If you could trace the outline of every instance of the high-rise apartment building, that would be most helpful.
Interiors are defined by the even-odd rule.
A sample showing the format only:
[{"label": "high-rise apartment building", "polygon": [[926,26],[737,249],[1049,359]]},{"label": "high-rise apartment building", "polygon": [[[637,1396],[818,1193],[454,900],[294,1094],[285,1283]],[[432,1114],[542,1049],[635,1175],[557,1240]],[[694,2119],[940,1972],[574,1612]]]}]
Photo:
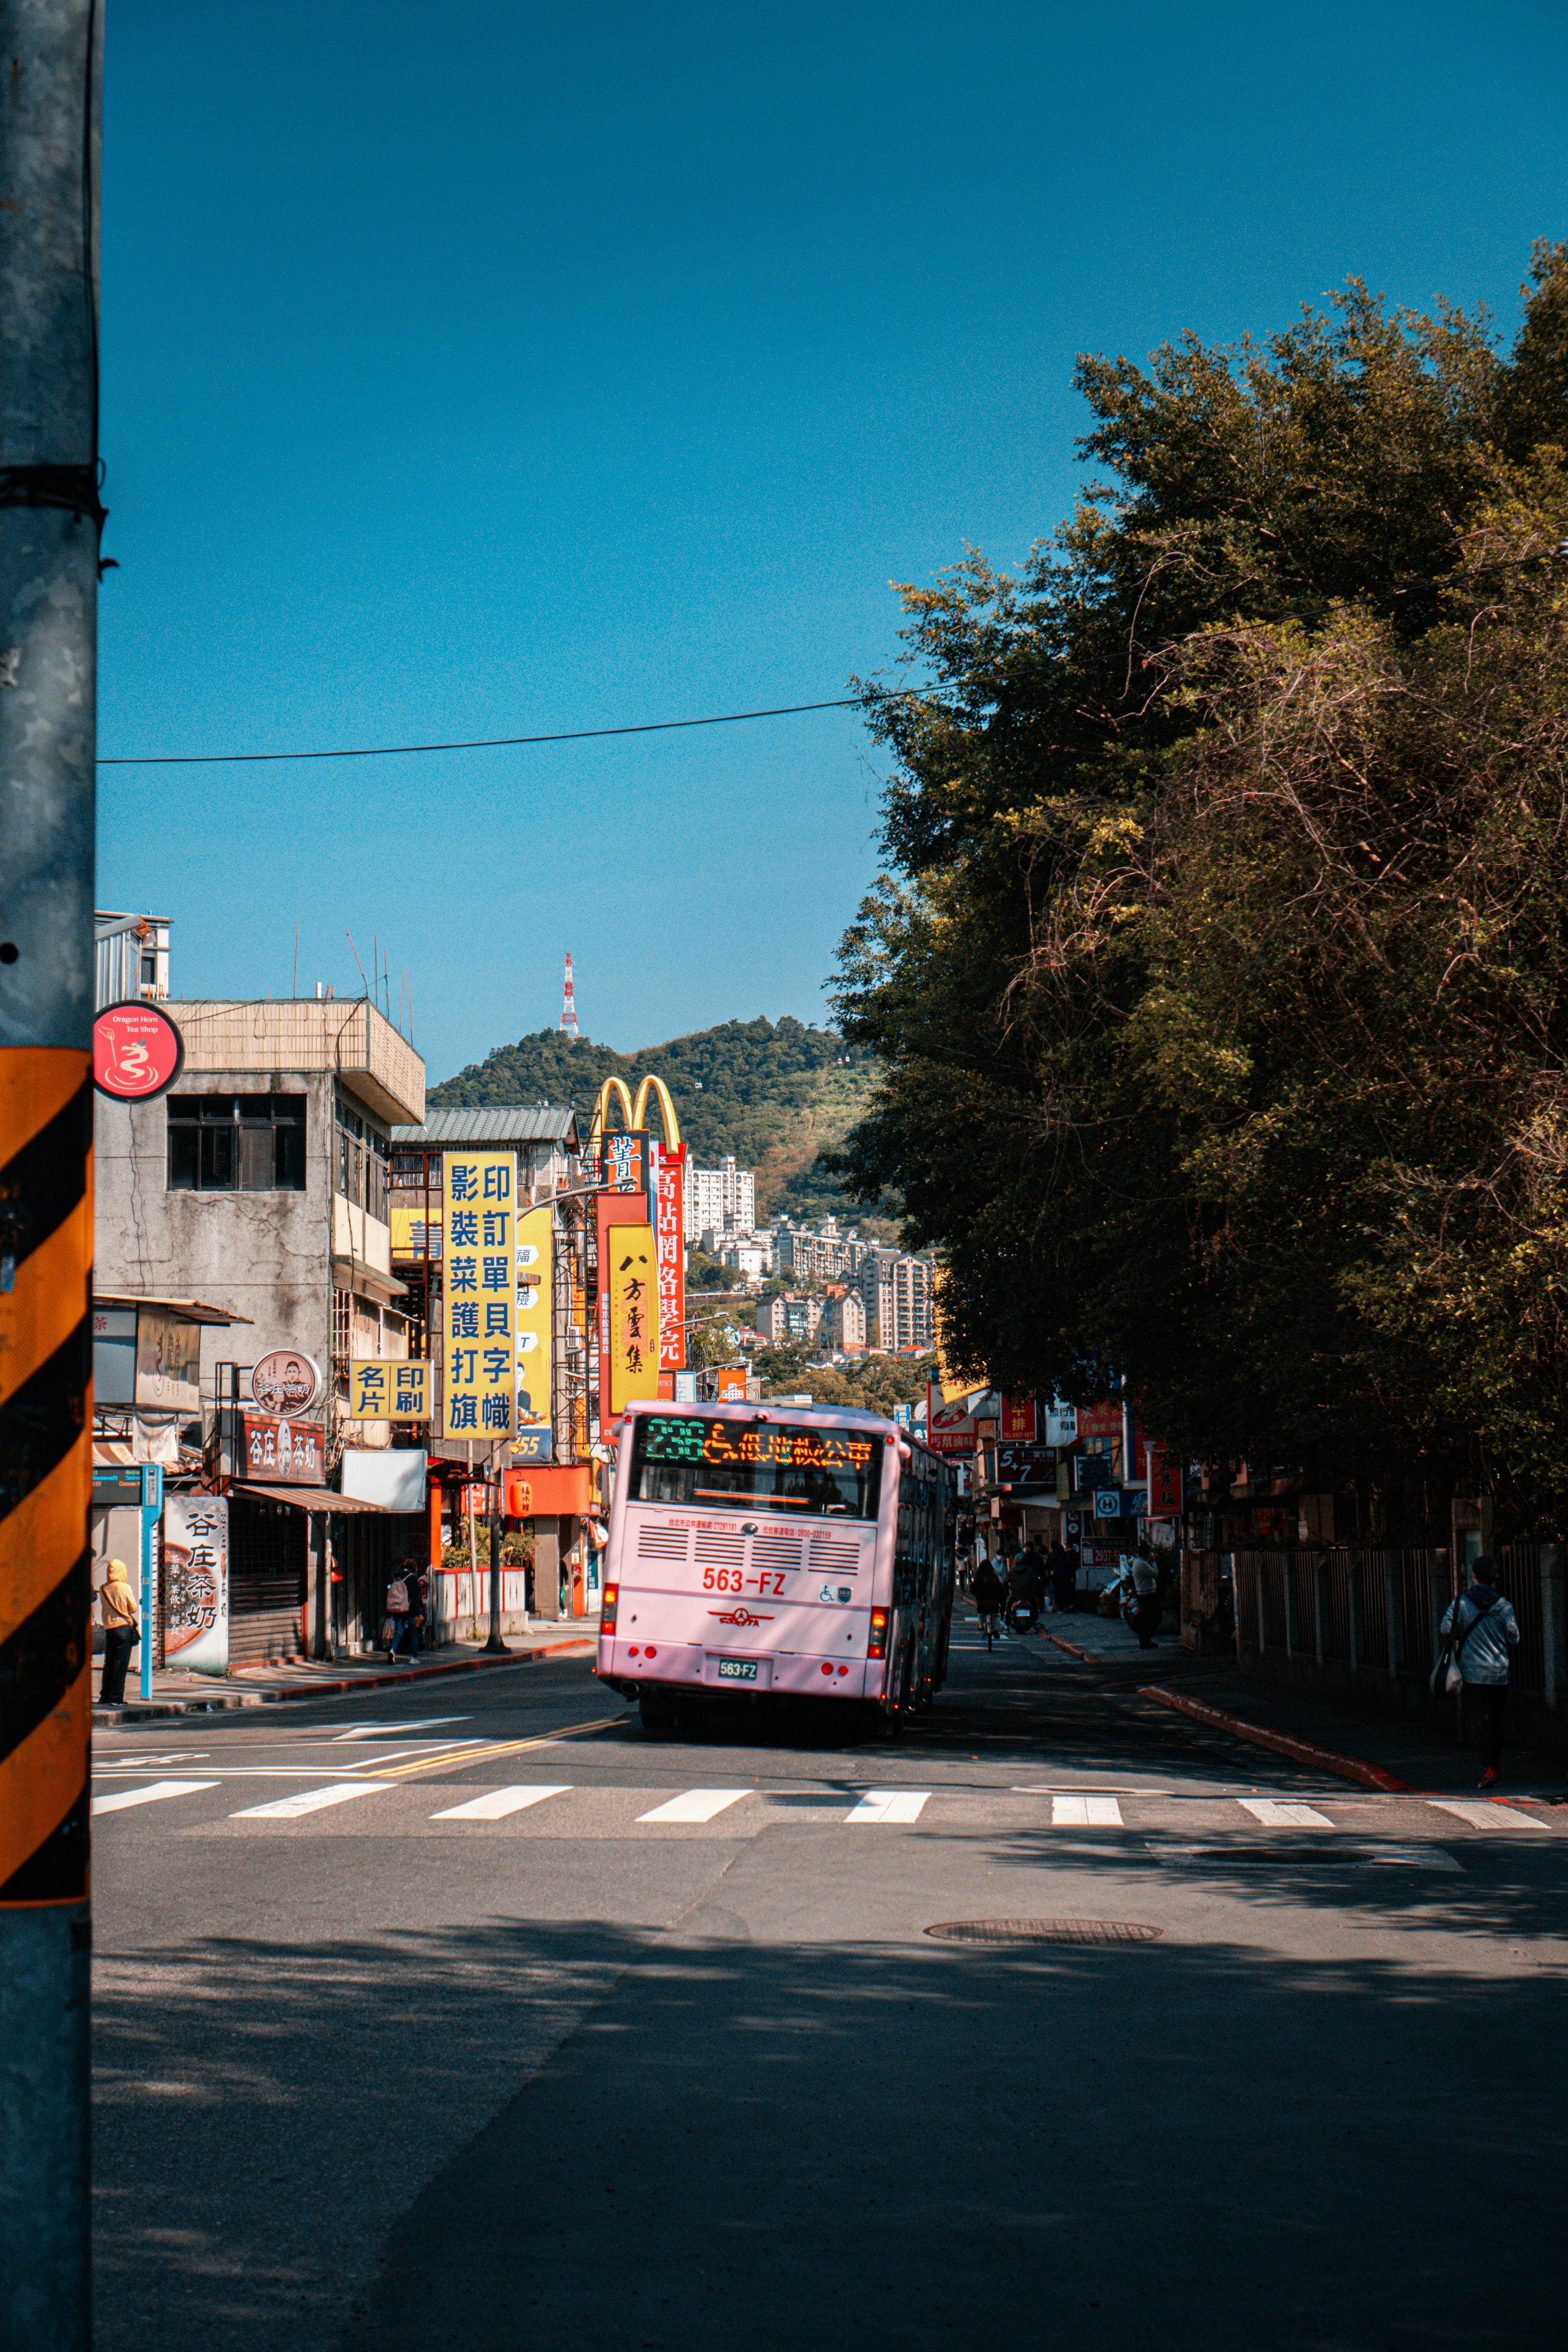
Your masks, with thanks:
[{"label": "high-rise apartment building", "polygon": [[858,1271],[858,1287],[868,1327],[875,1325],[875,1344],[890,1351],[911,1347],[929,1348],[935,1345],[933,1263],[928,1258],[879,1247],[868,1250]]},{"label": "high-rise apartment building", "polygon": [[733,1156],[727,1156],[717,1170],[698,1169],[689,1159],[685,1167],[684,1201],[685,1233],[691,1237],[711,1229],[718,1233],[752,1233],[755,1220],[755,1171],[738,1168]]}]

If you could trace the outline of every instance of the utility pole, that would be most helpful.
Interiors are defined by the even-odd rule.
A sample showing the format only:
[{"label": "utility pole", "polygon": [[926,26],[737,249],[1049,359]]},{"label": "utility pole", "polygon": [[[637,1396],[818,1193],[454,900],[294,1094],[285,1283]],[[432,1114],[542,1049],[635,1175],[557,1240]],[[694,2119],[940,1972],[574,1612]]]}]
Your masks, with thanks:
[{"label": "utility pole", "polygon": [[485,1654],[510,1654],[501,1634],[501,1527],[504,1495],[504,1446],[498,1444],[493,1454],[490,1466],[489,1584],[489,1636],[485,1648]]},{"label": "utility pole", "polygon": [[96,600],[101,511],[98,484],[98,211],[101,23],[98,0],[0,0],[0,2343],[38,2352],[87,2352],[90,2338],[89,2061],[90,1927],[89,1898],[90,1322]]}]

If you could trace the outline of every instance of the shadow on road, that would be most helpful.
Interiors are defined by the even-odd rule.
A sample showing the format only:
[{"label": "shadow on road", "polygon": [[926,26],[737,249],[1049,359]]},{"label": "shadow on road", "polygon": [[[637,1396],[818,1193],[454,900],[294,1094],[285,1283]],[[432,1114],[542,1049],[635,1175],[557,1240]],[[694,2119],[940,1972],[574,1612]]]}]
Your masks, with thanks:
[{"label": "shadow on road", "polygon": [[[1257,1906],[1258,1937],[1172,1927],[1169,1883],[1191,1889],[1193,1864],[1152,1861],[1103,1874],[1110,1916],[1168,1926],[1164,1940],[1142,1948],[967,1949],[925,1940],[783,1944],[732,1940],[510,1920],[277,1948],[230,1938],[108,1966],[100,1995],[99,2334],[120,2352],[340,2342],[345,2352],[516,2352],[521,2346],[918,2347],[986,2341],[1310,2347],[1557,2347],[1565,2266],[1558,2211],[1567,2132],[1561,2083],[1562,1913],[1550,1858],[1510,1854],[1490,1878],[1216,1863],[1214,1892]],[[1455,2260],[1474,2181],[1506,2212],[1506,2260]],[[1321,1954],[1281,1953],[1272,1912],[1286,1902],[1324,1914]],[[1394,1937],[1373,1953],[1345,1929],[1379,1915]],[[1398,1935],[1420,1927],[1422,1955],[1399,1956]],[[1030,1842],[991,1840],[998,1864]]]}]

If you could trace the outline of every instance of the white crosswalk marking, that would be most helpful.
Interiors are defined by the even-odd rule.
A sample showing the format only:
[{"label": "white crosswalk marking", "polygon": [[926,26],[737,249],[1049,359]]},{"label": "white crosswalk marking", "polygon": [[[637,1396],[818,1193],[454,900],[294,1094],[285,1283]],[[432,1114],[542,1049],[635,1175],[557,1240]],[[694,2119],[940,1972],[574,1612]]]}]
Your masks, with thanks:
[{"label": "white crosswalk marking", "polygon": [[1468,1801],[1428,1800],[1431,1805],[1478,1828],[1493,1829],[1505,1825],[1550,1834],[1548,1824],[1506,1805],[1472,1801]]},{"label": "white crosswalk marking", "polygon": [[238,1811],[230,1819],[293,1820],[353,1799],[385,1791],[395,1783],[357,1780],[339,1783]]},{"label": "white crosswalk marking", "polygon": [[724,1790],[687,1790],[647,1812],[637,1816],[639,1822],[706,1822],[742,1798],[753,1792],[748,1789]]},{"label": "white crosswalk marking", "polygon": [[96,1798],[92,1801],[91,1811],[93,1817],[210,1789],[219,1784],[214,1780],[166,1780],[131,1789],[113,1795]]},{"label": "white crosswalk marking", "polygon": [[1054,1826],[1122,1826],[1123,1818],[1118,1801],[1113,1795],[1080,1794],[1057,1794],[1052,1798],[1052,1819]]},{"label": "white crosswalk marking", "polygon": [[907,1790],[868,1790],[852,1811],[845,1817],[847,1823],[910,1823],[918,1819],[931,1792]]},{"label": "white crosswalk marking", "polygon": [[500,1820],[557,1795],[570,1792],[571,1784],[553,1785],[519,1785],[491,1789],[470,1800],[430,1815],[431,1820]]},{"label": "white crosswalk marking", "polygon": [[1330,1828],[1335,1826],[1328,1818],[1310,1805],[1300,1801],[1262,1799],[1242,1799],[1237,1801],[1261,1824],[1269,1827],[1300,1827]]}]

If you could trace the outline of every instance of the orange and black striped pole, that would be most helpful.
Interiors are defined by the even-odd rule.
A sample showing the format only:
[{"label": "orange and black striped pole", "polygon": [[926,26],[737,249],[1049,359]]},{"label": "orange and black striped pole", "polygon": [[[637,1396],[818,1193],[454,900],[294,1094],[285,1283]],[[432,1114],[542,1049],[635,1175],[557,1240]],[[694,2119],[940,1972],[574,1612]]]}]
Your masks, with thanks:
[{"label": "orange and black striped pole", "polygon": [[38,2352],[88,2352],[90,2338],[89,2066],[90,1927],[89,1902],[90,1355],[94,779],[99,504],[97,422],[99,0],[0,0],[0,2347]]}]

